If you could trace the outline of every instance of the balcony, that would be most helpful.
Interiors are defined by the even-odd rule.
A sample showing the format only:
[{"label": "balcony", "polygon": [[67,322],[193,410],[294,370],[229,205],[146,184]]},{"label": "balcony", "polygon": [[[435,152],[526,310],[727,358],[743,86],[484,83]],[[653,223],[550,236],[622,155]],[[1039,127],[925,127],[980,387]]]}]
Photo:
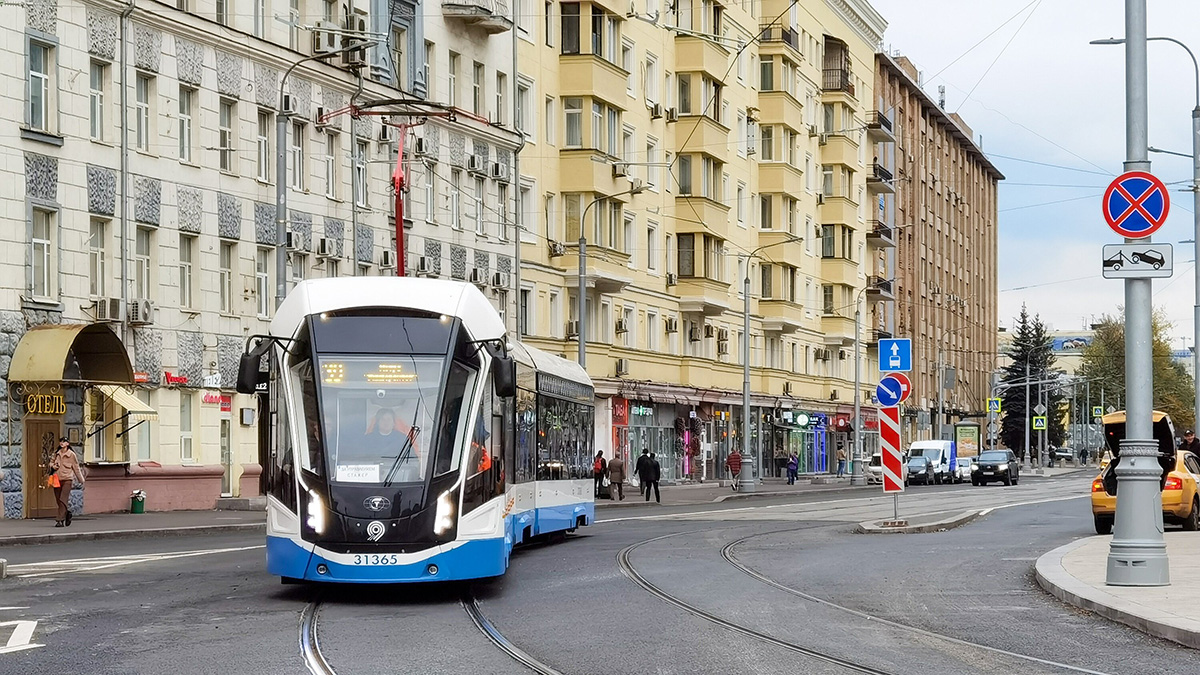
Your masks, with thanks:
[{"label": "balcony", "polygon": [[726,161],[729,154],[731,129],[707,115],[681,115],[677,124],[675,132],[676,138],[681,139],[684,144],[677,150],[682,153],[702,153]]},{"label": "balcony", "polygon": [[760,230],[758,234],[758,243],[762,250],[761,255],[771,261],[786,262],[796,266],[803,259],[804,251],[803,239],[789,233],[784,229]]},{"label": "balcony", "polygon": [[[628,189],[628,179],[617,179],[613,177],[613,166],[602,152],[592,149],[564,149],[559,151],[560,187],[561,192],[595,192],[603,194],[611,194]],[[605,158],[605,161],[597,161],[598,158]]]},{"label": "balcony", "polygon": [[729,283],[703,277],[686,277],[680,276],[674,290],[679,300],[679,310],[684,313],[696,313],[708,316],[717,316],[731,310],[729,287]]},{"label": "balcony", "polygon": [[[587,248],[586,271],[588,288],[604,294],[620,293],[633,282],[633,271],[628,267],[630,255],[613,249],[603,248],[589,244]],[[577,242],[567,242],[566,255],[558,259],[556,265],[568,270],[565,280],[566,287],[577,288],[579,263]]]},{"label": "balcony", "polygon": [[896,245],[894,228],[879,220],[874,220],[869,223],[871,228],[867,233],[867,239],[869,244],[882,248],[894,248]]},{"label": "balcony", "polygon": [[893,333],[889,330],[880,328],[877,328],[871,331],[871,342],[878,342],[879,340],[890,339],[893,337]]},{"label": "balcony", "polygon": [[759,170],[759,190],[763,193],[781,193],[793,197],[804,193],[805,188],[804,183],[803,172],[798,168],[784,162],[763,162],[758,164]]},{"label": "balcony", "polygon": [[763,331],[771,333],[792,333],[800,330],[804,320],[804,307],[798,303],[778,298],[762,298],[758,305],[762,320]]},{"label": "balcony", "polygon": [[849,224],[856,223],[858,218],[858,205],[851,197],[832,195],[823,195],[820,210],[820,219],[822,223],[831,224],[836,223]]},{"label": "balcony", "polygon": [[676,196],[672,215],[675,219],[675,230],[679,233],[688,233],[711,234],[724,239],[730,239],[729,212],[731,206],[705,197],[693,196]]},{"label": "balcony", "polygon": [[847,94],[850,98],[855,98],[855,89],[849,68],[823,68],[823,81],[822,94],[837,93]]},{"label": "balcony", "polygon": [[893,143],[896,141],[891,120],[883,113],[879,111],[873,111],[868,114],[867,129],[869,139],[874,143]]},{"label": "balcony", "polygon": [[713,40],[691,35],[676,34],[675,41],[675,60],[677,72],[702,72],[718,82],[723,82],[729,67],[730,50]]},{"label": "balcony", "polygon": [[475,26],[490,34],[500,33],[512,29],[513,22],[508,0],[442,0],[442,8],[444,17],[461,20],[466,24]]},{"label": "balcony", "polygon": [[878,163],[871,164],[866,183],[869,191],[877,194],[882,193],[891,194],[895,194],[895,188],[893,182],[893,174],[888,170]]},{"label": "balcony", "polygon": [[870,276],[868,279],[868,285],[866,293],[868,301],[874,302],[889,301],[894,301],[893,284],[892,280],[885,279],[875,276]]},{"label": "balcony", "polygon": [[594,97],[619,105],[628,98],[626,92],[629,73],[619,66],[599,56],[591,54],[561,54],[560,59],[560,96]]},{"label": "balcony", "polygon": [[806,129],[803,117],[803,104],[793,96],[784,91],[768,91],[759,93],[758,104],[760,111],[760,124],[777,124],[781,123],[795,130],[802,130]]},{"label": "balcony", "polygon": [[861,285],[858,273],[858,264],[852,260],[838,257],[822,258],[820,277],[827,283],[838,284],[853,287]]},{"label": "balcony", "polygon": [[793,30],[773,23],[760,26],[760,32],[759,36],[760,44],[765,46],[771,44],[783,44],[789,46],[797,55],[801,55],[800,38],[800,34]]},{"label": "balcony", "polygon": [[851,167],[859,166],[861,162],[858,157],[859,146],[855,139],[844,133],[829,132],[820,135],[820,164],[840,164]]},{"label": "balcony", "polygon": [[824,335],[824,344],[828,346],[845,345],[852,345],[855,340],[855,322],[852,316],[846,316],[836,311],[829,313],[824,313],[821,318],[821,331]]}]

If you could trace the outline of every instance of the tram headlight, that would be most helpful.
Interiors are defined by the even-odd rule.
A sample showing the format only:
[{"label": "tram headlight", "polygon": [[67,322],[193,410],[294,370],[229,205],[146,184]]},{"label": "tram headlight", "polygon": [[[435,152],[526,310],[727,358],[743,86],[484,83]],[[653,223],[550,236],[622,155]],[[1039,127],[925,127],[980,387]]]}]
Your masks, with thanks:
[{"label": "tram headlight", "polygon": [[307,523],[308,527],[318,534],[323,534],[326,523],[326,516],[323,501],[318,493],[308,489],[309,499],[307,507]]},{"label": "tram headlight", "polygon": [[440,535],[450,530],[454,525],[454,515],[456,491],[452,489],[442,493],[438,498],[433,529],[435,534]]}]

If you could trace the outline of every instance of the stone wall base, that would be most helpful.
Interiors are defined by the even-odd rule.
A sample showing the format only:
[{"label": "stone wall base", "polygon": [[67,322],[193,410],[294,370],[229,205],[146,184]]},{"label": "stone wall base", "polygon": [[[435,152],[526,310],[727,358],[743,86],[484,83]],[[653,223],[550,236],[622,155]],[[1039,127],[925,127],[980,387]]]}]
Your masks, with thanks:
[{"label": "stone wall base", "polygon": [[221,465],[162,466],[155,462],[139,462],[129,466],[89,466],[83,504],[83,513],[101,513],[122,512],[130,510],[130,495],[135,490],[144,490],[146,494],[145,511],[198,510],[213,510],[221,494],[221,486],[224,469]]}]

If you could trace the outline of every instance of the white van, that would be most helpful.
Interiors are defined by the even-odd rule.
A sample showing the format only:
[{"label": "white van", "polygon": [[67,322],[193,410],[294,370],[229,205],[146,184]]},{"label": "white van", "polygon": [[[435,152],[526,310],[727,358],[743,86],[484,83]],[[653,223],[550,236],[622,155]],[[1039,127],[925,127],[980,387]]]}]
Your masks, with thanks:
[{"label": "white van", "polygon": [[923,456],[927,458],[933,466],[934,476],[934,482],[937,484],[954,482],[956,472],[955,467],[956,459],[954,442],[946,440],[923,440],[913,442],[908,451],[910,457]]}]

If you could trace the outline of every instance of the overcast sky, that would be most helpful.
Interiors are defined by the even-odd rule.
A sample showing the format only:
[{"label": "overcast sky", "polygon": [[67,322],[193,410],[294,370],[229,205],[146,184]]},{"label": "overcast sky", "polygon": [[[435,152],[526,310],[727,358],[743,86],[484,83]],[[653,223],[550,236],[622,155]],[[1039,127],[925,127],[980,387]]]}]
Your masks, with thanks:
[{"label": "overcast sky", "polygon": [[[1023,303],[1056,330],[1079,329],[1103,314],[1114,314],[1123,300],[1123,282],[1101,278],[1101,245],[1121,241],[1101,217],[1101,195],[1112,177],[1120,173],[1124,159],[1124,47],[1088,45],[1090,39],[1124,36],[1124,0],[871,0],[888,22],[884,48],[907,55],[923,72],[925,89],[936,98],[938,85],[946,85],[946,110],[958,112],[982,140],[984,150],[1006,177],[999,189],[999,318],[1001,326],[1011,326]],[[1193,195],[1179,190],[1189,186],[1192,174],[1190,158],[1151,154],[1152,172],[1172,186],[1172,203],[1168,220],[1153,241],[1174,244],[1175,277],[1154,281],[1154,301],[1173,320],[1173,346],[1191,345],[1195,275],[1193,243],[1179,244],[1193,233]],[[1176,45],[1160,41],[1149,43],[1149,143],[1153,147],[1191,154],[1191,112],[1196,96],[1195,71],[1186,53]],[[1200,3],[1196,0],[1149,0],[1149,35],[1176,37],[1200,54]],[[1011,158],[1067,167],[1056,169]]]}]

